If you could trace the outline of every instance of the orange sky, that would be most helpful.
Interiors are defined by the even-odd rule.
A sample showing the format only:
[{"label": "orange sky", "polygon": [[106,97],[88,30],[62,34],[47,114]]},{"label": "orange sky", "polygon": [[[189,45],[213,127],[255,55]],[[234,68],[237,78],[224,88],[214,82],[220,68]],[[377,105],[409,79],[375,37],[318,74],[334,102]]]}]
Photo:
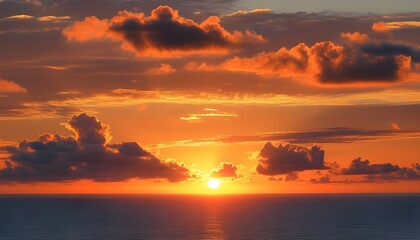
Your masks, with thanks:
[{"label": "orange sky", "polygon": [[[182,3],[167,6],[155,1],[138,5],[128,2],[82,11],[74,11],[74,6],[59,4],[55,7],[32,5],[28,1],[13,8],[0,1],[0,73],[0,194],[29,193],[65,193],[212,194],[420,192],[420,50],[417,36],[420,32],[420,13],[383,14],[313,13],[284,13],[266,8],[243,11],[246,5],[212,5],[211,10],[203,3],[189,7]],[[221,187],[213,191],[206,186],[209,178],[220,178]]]}]

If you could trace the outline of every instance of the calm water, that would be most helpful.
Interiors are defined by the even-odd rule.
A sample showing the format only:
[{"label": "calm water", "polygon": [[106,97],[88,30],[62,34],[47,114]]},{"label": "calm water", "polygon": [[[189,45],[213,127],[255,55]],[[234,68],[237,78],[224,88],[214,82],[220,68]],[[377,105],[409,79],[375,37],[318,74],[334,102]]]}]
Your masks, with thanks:
[{"label": "calm water", "polygon": [[88,239],[219,239],[323,239],[367,239],[371,240],[380,239],[420,239],[420,195],[271,195],[257,196],[253,195],[237,196],[126,196],[122,195],[112,196],[27,196],[0,196],[0,240],[14,239],[18,240],[33,239],[45,240]]}]

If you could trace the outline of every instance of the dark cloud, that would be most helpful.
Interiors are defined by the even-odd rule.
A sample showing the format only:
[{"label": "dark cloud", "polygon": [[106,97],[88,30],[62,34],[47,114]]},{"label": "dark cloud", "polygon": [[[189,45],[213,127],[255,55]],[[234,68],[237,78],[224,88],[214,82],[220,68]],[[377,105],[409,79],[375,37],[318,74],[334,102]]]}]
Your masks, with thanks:
[{"label": "dark cloud", "polygon": [[331,42],[323,42],[313,45],[310,50],[313,62],[316,67],[313,73],[320,82],[325,83],[340,83],[363,82],[390,82],[402,79],[404,77],[410,72],[410,59],[399,55],[395,56],[381,55],[361,54],[359,49],[354,49],[348,46],[343,46],[337,45]]},{"label": "dark cloud", "polygon": [[368,182],[378,182],[389,181],[393,182],[400,181],[416,181],[420,180],[420,172],[419,170],[415,168],[410,168],[405,167],[398,169],[399,170],[386,174],[367,175],[365,181]]},{"label": "dark cloud", "polygon": [[[352,161],[348,168],[339,168],[339,166],[332,167],[328,174],[322,175],[318,178],[312,178],[309,182],[316,183],[335,183],[339,184],[360,183],[380,183],[387,182],[410,181],[415,181],[420,180],[420,168],[418,163],[413,164],[411,168],[409,167],[400,167],[391,163],[387,163],[371,164],[369,160],[362,160],[361,158],[357,158]],[[348,176],[351,175],[359,175],[363,178],[351,179],[345,179],[337,180],[330,178],[333,176],[337,177],[338,176]]]},{"label": "dark cloud", "polygon": [[414,164],[413,163],[413,168],[417,170],[416,171],[420,172],[420,164],[418,163]]},{"label": "dark cloud", "polygon": [[172,182],[183,181],[190,177],[189,171],[184,165],[174,162],[164,162],[143,149],[135,142],[129,142],[107,145],[110,138],[108,126],[95,118],[86,114],[71,117],[66,126],[74,132],[75,137],[71,136],[67,137],[59,135],[54,135],[47,133],[42,135],[35,141],[24,140],[20,142],[18,147],[12,146],[2,147],[10,156],[5,162],[6,168],[0,169],[0,183],[11,182],[35,182],[68,181],[84,179],[90,179],[96,181],[122,181],[135,178],[139,179],[160,178],[165,178]]},{"label": "dark cloud", "polygon": [[284,181],[297,181],[299,178],[298,174],[296,173],[298,172],[290,172],[292,173],[288,173],[285,177]]},{"label": "dark cloud", "polygon": [[151,153],[149,153],[141,147],[135,142],[124,142],[120,144],[114,144],[108,145],[108,147],[118,149],[119,153],[126,156],[135,156],[142,157],[147,156]]},{"label": "dark cloud", "polygon": [[109,126],[96,119],[96,116],[90,116],[85,113],[81,113],[83,114],[73,116],[67,123],[68,128],[76,134],[76,138],[82,147],[85,147],[90,145],[94,145],[94,146],[98,145],[102,146],[106,144],[110,141],[110,137]]},{"label": "dark cloud", "polygon": [[351,162],[350,166],[341,170],[341,175],[365,175],[365,180],[362,182],[376,182],[391,181],[414,180],[420,180],[420,172],[419,163],[413,164],[412,168],[404,167],[399,167],[398,165],[394,165],[390,163],[375,164],[371,164],[368,160],[362,160],[361,158],[357,158]]},{"label": "dark cloud", "polygon": [[279,182],[283,181],[283,178],[281,177],[276,177],[272,176],[267,179],[270,181],[281,181]]},{"label": "dark cloud", "polygon": [[297,78],[309,84],[308,79],[314,80],[319,83],[337,83],[372,82],[390,82],[404,79],[411,70],[410,64],[416,61],[418,53],[409,46],[402,45],[397,47],[391,44],[387,44],[386,47],[374,47],[375,45],[365,45],[361,48],[358,41],[353,41],[342,45],[329,41],[318,42],[311,46],[301,43],[289,49],[283,47],[274,52],[265,52],[259,53],[251,57],[236,57],[229,59],[218,65],[210,66],[203,69],[202,64],[195,68],[189,68],[192,70],[223,70],[249,72],[264,75],[273,75],[281,77]]},{"label": "dark cloud", "polygon": [[369,54],[374,56],[378,56],[393,57],[401,55],[407,56],[411,57],[411,60],[416,63],[420,62],[420,50],[410,46],[398,44],[384,42],[378,44],[372,43],[361,46],[361,49],[364,53]]},{"label": "dark cloud", "polygon": [[259,174],[268,175],[272,176],[275,175],[285,174],[300,171],[310,170],[327,169],[324,163],[324,151],[318,146],[313,146],[309,148],[299,146],[290,144],[274,146],[271,142],[265,144],[263,148],[260,150],[258,164],[256,169]]},{"label": "dark cloud", "polygon": [[85,18],[85,20],[80,22],[76,22],[63,31],[68,40],[84,41],[108,39],[118,41],[122,41],[122,48],[135,51],[140,55],[149,55],[155,57],[165,57],[178,54],[183,54],[200,52],[215,53],[227,50],[228,46],[248,42],[260,42],[264,41],[263,37],[254,33],[249,31],[244,32],[229,32],[220,25],[220,19],[215,16],[210,17],[199,24],[190,19],[182,18],[177,11],[167,6],[159,6],[151,12],[151,16],[147,16],[143,13],[136,13],[125,11],[119,12],[119,15],[109,20],[108,19],[100,20],[94,16]]},{"label": "dark cloud", "polygon": [[242,175],[238,173],[238,168],[234,164],[227,162],[221,162],[217,168],[218,169],[213,170],[210,175],[211,177],[228,178],[238,178],[242,176]]},{"label": "dark cloud", "polygon": [[344,175],[358,175],[379,174],[385,174],[398,171],[401,168],[397,165],[392,165],[391,163],[379,164],[372,164],[367,160],[363,160],[360,158],[358,158],[353,160],[348,168],[341,169],[341,173]]},{"label": "dark cloud", "polygon": [[322,176],[318,178],[313,178],[309,181],[316,184],[320,183],[318,184],[327,183],[331,183],[330,175],[327,174],[327,175]]}]

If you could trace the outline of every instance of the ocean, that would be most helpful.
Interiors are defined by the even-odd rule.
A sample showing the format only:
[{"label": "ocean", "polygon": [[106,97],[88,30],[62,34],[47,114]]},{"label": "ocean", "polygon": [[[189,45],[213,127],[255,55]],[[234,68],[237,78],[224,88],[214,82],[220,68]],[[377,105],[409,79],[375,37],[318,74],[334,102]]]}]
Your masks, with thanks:
[{"label": "ocean", "polygon": [[0,195],[0,240],[24,240],[28,239],[39,240],[130,239],[171,239],[193,240],[200,239],[245,239],[326,240],[351,239],[382,240],[386,239],[407,240],[420,240],[420,194],[349,194],[337,195],[333,194],[315,195],[308,194],[296,195],[240,195],[218,196],[160,195]]}]

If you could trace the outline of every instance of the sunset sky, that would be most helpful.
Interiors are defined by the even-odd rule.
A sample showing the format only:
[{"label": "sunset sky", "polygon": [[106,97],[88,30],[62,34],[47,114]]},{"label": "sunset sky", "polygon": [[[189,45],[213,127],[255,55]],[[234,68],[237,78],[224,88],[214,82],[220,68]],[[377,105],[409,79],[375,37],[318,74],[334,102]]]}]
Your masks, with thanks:
[{"label": "sunset sky", "polygon": [[[102,193],[181,194],[326,193],[420,192],[420,5],[418,0],[321,0],[317,1],[301,0],[219,0],[153,0],[91,0],[0,0],[0,193]],[[208,179],[218,179],[221,183],[218,189],[210,189],[207,185]]]}]

